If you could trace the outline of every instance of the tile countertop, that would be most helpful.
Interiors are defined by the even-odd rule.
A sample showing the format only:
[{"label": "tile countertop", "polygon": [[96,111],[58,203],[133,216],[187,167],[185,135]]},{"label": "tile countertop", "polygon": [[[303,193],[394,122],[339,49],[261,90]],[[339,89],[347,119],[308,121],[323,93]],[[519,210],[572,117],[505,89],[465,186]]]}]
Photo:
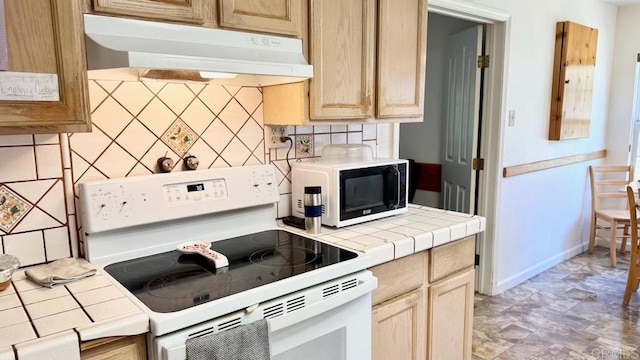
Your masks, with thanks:
[{"label": "tile countertop", "polygon": [[0,359],[13,358],[12,344],[16,346],[20,358],[21,346],[33,343],[38,345],[31,348],[45,347],[47,342],[51,347],[66,335],[75,340],[76,348],[78,341],[92,340],[105,337],[135,335],[149,332],[149,320],[145,314],[105,277],[98,272],[96,275],[52,288],[43,287],[27,279],[24,273],[25,269],[20,269],[13,274],[12,283],[6,290],[0,292]]},{"label": "tile countertop", "polygon": [[345,248],[366,253],[372,257],[372,267],[383,263],[435,247],[484,231],[486,227],[486,221],[484,217],[411,204],[406,213],[341,228],[334,228],[323,226],[320,234],[310,235],[299,229],[284,225],[280,221],[279,224],[291,231],[314,237],[322,241],[338,245]]}]

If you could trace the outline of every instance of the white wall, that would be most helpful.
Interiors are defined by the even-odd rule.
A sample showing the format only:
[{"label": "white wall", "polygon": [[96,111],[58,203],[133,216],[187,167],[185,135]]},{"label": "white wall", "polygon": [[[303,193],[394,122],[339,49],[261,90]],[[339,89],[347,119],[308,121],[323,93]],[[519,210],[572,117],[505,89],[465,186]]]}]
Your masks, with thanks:
[{"label": "white wall", "polygon": [[[424,121],[420,123],[406,123],[400,125],[400,141],[399,150],[400,158],[415,160],[422,163],[441,163],[442,134],[445,122],[446,80],[447,69],[446,58],[447,39],[450,35],[469,28],[475,25],[475,23],[429,12],[428,25],[427,58]],[[417,190],[413,203],[435,207],[440,207],[440,192]]]},{"label": "white wall", "polygon": [[609,115],[608,136],[607,135],[608,151],[607,162],[613,164],[622,164],[627,162],[628,156],[628,144],[630,143],[635,72],[637,54],[640,53],[640,36],[638,36],[638,23],[640,19],[640,5],[627,5],[620,8],[617,15],[616,36],[611,84]]},{"label": "white wall", "polygon": [[[566,156],[593,152],[607,148],[607,120],[615,35],[616,7],[601,0],[541,0],[537,1],[489,0],[476,0],[475,3],[503,11],[511,15],[508,37],[509,45],[506,62],[507,69],[505,107],[498,127],[503,138],[497,161],[500,167],[523,164]],[[487,225],[495,230],[495,262],[491,280],[493,292],[501,292],[582,251],[588,239],[588,222],[589,204],[587,167],[602,161],[596,160],[513,177],[486,179],[497,183],[496,218]],[[590,136],[583,139],[556,141],[547,141],[556,25],[557,21],[572,21],[599,29]],[[515,127],[506,127],[506,112],[516,110]]]}]

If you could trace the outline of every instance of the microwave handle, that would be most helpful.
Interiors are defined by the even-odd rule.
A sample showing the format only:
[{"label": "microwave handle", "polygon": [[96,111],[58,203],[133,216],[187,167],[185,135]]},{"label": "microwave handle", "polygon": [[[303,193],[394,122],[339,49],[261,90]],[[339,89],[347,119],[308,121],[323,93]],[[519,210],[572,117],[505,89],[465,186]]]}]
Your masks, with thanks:
[{"label": "microwave handle", "polygon": [[397,168],[396,166],[393,166],[389,168],[390,171],[395,177],[397,188],[393,199],[394,201],[389,203],[388,208],[394,210],[398,208],[400,201],[401,184],[400,181],[400,172]]}]

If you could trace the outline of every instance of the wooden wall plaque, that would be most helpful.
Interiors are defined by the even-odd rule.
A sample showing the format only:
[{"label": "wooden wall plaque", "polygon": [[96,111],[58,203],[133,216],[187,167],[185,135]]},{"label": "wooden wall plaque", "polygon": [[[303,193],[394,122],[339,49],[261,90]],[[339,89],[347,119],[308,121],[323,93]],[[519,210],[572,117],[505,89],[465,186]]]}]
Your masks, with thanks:
[{"label": "wooden wall plaque", "polygon": [[588,137],[589,135],[593,89],[593,78],[595,70],[598,30],[590,27],[566,21],[557,23],[556,30],[555,53],[552,86],[550,119],[549,140],[562,140]]}]

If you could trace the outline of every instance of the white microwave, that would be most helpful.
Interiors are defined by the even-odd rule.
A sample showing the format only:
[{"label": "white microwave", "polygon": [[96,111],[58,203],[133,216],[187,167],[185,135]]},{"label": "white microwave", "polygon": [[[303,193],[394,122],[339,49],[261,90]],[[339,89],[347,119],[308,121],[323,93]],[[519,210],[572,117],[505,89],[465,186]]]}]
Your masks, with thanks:
[{"label": "white microwave", "polygon": [[296,163],[292,163],[292,215],[299,217],[304,217],[304,188],[308,186],[320,186],[322,199],[322,224],[337,227],[342,227],[401,213],[407,212],[408,186],[408,161],[400,159],[379,159],[360,162],[352,162],[344,163],[333,161],[320,160]]}]

